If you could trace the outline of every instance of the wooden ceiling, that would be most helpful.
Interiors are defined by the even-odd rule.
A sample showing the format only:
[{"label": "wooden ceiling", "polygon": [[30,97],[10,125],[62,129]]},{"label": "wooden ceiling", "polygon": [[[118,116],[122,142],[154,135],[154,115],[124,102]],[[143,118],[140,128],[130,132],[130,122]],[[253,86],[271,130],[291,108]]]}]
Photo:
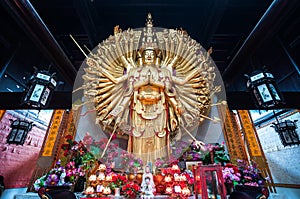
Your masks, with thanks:
[{"label": "wooden ceiling", "polygon": [[157,0],[142,1],[138,0],[127,1],[121,0],[102,1],[98,0],[30,0],[2,0],[0,6],[0,22],[1,26],[0,35],[0,90],[1,94],[0,107],[8,109],[17,108],[23,108],[20,104],[20,99],[28,77],[34,66],[40,69],[49,69],[53,72],[57,72],[59,83],[49,108],[71,108],[72,89],[77,73],[84,59],[83,55],[69,36],[71,34],[80,45],[92,49],[99,43],[113,33],[114,26],[118,25],[123,29],[144,27],[147,14],[152,13],[155,27],[174,28],[184,28],[192,38],[196,40],[205,48],[213,48],[212,56],[223,78],[226,88],[227,99],[231,109],[254,109],[254,104],[246,87],[246,79],[243,74],[250,74],[253,70],[260,69],[264,66],[276,77],[279,88],[283,93],[287,103],[280,108],[300,108],[300,27],[300,4],[298,0],[264,0],[189,0],[185,1]]}]

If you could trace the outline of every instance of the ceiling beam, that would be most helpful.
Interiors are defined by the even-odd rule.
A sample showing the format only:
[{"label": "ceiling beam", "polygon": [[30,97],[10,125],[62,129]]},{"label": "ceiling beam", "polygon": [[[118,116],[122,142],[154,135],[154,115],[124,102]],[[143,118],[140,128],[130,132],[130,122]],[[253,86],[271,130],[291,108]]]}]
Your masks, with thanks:
[{"label": "ceiling beam", "polygon": [[28,36],[47,57],[53,62],[58,72],[64,77],[64,81],[68,82],[72,86],[76,77],[77,71],[74,66],[71,62],[54,37],[40,17],[34,8],[28,0],[4,0],[0,2],[25,32]]},{"label": "ceiling beam", "polygon": [[[259,109],[255,106],[254,101],[250,93],[242,91],[240,92],[227,92],[226,94],[228,106],[230,110],[256,110]],[[29,108],[21,104],[21,100],[23,96],[23,92],[5,92],[1,93],[0,104],[0,109],[10,110],[15,109],[27,109]],[[54,91],[53,95],[47,108],[41,108],[44,109],[72,109],[72,92],[64,92]],[[282,92],[285,102],[285,104],[275,106],[276,109],[300,109],[300,104],[299,106],[300,98],[300,92]]]},{"label": "ceiling beam", "polygon": [[238,51],[227,66],[222,74],[223,80],[226,85],[230,83],[244,71],[243,69],[247,66],[246,63],[249,59],[263,43],[266,40],[275,34],[282,25],[282,23],[286,21],[287,17],[295,11],[300,0],[288,0],[290,1],[282,0],[274,0],[273,2],[264,14],[241,46]]},{"label": "ceiling beam", "polygon": [[[234,91],[232,92],[226,92],[227,101],[229,109],[232,110],[259,110],[255,104],[254,101],[253,97],[250,92],[244,91]],[[285,103],[274,106],[276,107],[260,109],[261,110],[283,109],[300,109],[300,103],[299,105],[300,96],[300,92],[281,92],[282,95]]]},{"label": "ceiling beam", "polygon": [[[9,110],[25,109],[29,109],[27,106],[21,103],[21,100],[23,96],[23,92],[3,92],[1,93],[0,104],[0,109]],[[42,109],[71,109],[72,107],[72,92],[61,92],[55,91],[49,103],[49,105],[45,108],[39,108]],[[34,109],[39,109],[37,108],[31,108]]]}]

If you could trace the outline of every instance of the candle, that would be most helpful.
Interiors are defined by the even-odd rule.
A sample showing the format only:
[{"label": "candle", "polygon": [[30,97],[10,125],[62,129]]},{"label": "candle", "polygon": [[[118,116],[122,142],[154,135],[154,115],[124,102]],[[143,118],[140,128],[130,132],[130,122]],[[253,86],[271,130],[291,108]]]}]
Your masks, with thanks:
[{"label": "candle", "polygon": [[112,175],[107,175],[105,180],[109,182],[113,181],[112,180]]},{"label": "candle", "polygon": [[177,193],[181,193],[181,187],[179,185],[175,185],[174,188],[174,192]]},{"label": "candle", "polygon": [[189,187],[184,187],[181,191],[181,193],[185,196],[189,196],[191,192],[188,188]]},{"label": "candle", "polygon": [[171,187],[166,187],[165,193],[168,194],[172,194],[173,192],[173,188]]},{"label": "candle", "polygon": [[107,195],[111,194],[111,190],[110,187],[104,187],[103,190],[103,194]]},{"label": "candle", "polygon": [[85,194],[89,195],[94,193],[94,188],[90,186],[86,188],[88,189],[85,190]]},{"label": "candle", "polygon": [[174,164],[172,167],[172,170],[179,171],[180,170],[179,166]]},{"label": "candle", "polygon": [[107,170],[106,169],[106,165],[104,164],[100,164],[98,168],[98,170],[103,171]]},{"label": "candle", "polygon": [[171,175],[165,176],[165,180],[164,178],[165,182],[171,182],[172,180],[171,176],[169,176]]},{"label": "candle", "polygon": [[90,179],[88,180],[92,182],[97,180],[97,179],[96,175],[92,175],[88,178]]},{"label": "candle", "polygon": [[98,176],[97,179],[101,181],[105,180],[105,174],[101,172],[101,174],[100,172]]},{"label": "candle", "polygon": [[176,181],[180,181],[180,177],[176,172],[174,175],[174,180]]}]

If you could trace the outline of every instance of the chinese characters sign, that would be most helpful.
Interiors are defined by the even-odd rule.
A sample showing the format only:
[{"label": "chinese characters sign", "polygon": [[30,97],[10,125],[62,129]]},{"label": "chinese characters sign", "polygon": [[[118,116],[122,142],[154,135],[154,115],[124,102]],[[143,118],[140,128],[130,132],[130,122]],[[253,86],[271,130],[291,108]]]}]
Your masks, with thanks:
[{"label": "chinese characters sign", "polygon": [[52,152],[55,145],[55,143],[58,133],[59,129],[63,116],[64,111],[62,110],[56,110],[54,113],[51,126],[49,130],[48,136],[46,141],[42,155],[43,156],[52,156]]},{"label": "chinese characters sign", "polygon": [[246,110],[238,110],[238,111],[240,118],[241,123],[244,131],[244,135],[246,140],[249,152],[251,157],[258,156],[262,156],[262,153],[260,148],[259,143],[257,139],[255,129],[252,123],[249,112]]}]

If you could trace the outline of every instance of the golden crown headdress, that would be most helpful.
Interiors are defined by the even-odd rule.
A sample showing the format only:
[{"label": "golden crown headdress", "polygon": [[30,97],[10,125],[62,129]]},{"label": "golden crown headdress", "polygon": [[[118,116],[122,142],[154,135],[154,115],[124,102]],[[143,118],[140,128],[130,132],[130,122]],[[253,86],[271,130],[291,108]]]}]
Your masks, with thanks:
[{"label": "golden crown headdress", "polygon": [[142,38],[142,42],[141,46],[140,51],[147,50],[154,50],[158,48],[157,41],[155,37],[155,31],[153,31],[153,22],[151,13],[148,13],[146,21],[146,26],[143,30],[143,34],[144,36]]}]

